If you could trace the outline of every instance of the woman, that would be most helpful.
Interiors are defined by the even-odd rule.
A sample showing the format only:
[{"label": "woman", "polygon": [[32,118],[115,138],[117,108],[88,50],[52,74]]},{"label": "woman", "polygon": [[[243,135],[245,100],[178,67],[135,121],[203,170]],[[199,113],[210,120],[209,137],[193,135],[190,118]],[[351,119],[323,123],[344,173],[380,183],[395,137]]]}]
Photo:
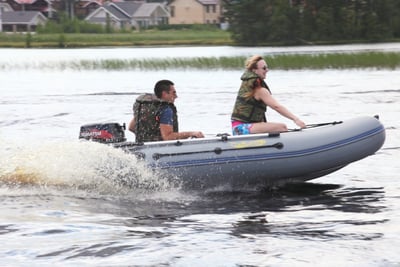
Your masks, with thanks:
[{"label": "woman", "polygon": [[264,80],[269,69],[264,59],[258,55],[254,55],[246,61],[246,70],[241,77],[242,83],[236,100],[231,118],[233,135],[237,135],[261,133],[284,132],[288,130],[287,126],[283,123],[267,122],[265,115],[267,105],[283,116],[294,121],[295,124],[301,128],[305,128],[306,124],[293,114],[276,100],[272,96],[270,90]]}]

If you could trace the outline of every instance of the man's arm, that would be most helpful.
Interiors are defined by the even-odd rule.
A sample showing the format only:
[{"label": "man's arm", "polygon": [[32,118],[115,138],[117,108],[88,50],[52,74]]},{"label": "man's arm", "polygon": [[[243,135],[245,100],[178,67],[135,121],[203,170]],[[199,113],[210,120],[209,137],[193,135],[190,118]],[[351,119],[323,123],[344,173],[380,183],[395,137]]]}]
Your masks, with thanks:
[{"label": "man's arm", "polygon": [[205,136],[199,131],[176,132],[173,131],[173,126],[168,124],[160,124],[160,128],[161,136],[163,140],[171,140],[186,139],[191,137],[202,138]]},{"label": "man's arm", "polygon": [[128,130],[134,133],[135,133],[135,118],[133,117],[129,123],[128,128]]},{"label": "man's arm", "polygon": [[200,132],[198,131],[174,132],[173,125],[174,121],[173,120],[173,112],[171,108],[167,108],[162,111],[160,118],[160,130],[161,136],[163,140],[171,140],[186,139],[192,137],[201,138],[205,136]]}]

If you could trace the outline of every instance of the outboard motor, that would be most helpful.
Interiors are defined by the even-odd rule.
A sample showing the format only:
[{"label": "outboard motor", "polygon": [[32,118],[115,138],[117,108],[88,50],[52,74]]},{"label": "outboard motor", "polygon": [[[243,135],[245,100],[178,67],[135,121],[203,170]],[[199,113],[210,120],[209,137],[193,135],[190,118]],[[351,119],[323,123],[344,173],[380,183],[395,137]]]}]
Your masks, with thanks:
[{"label": "outboard motor", "polygon": [[80,130],[79,139],[83,139],[90,140],[102,143],[113,143],[122,142],[126,141],[125,134],[124,130],[126,129],[125,122],[122,126],[118,123],[100,123],[98,124],[89,124],[81,126]]}]

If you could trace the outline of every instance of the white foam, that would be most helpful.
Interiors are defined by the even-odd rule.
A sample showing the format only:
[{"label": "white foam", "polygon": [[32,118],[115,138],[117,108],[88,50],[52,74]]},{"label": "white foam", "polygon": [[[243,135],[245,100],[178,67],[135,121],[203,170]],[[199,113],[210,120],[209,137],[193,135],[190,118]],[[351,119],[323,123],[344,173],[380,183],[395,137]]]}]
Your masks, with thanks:
[{"label": "white foam", "polygon": [[26,184],[42,187],[67,187],[90,192],[105,193],[128,193],[131,189],[149,191],[162,191],[178,187],[171,180],[148,168],[133,155],[107,145],[92,142],[80,141],[58,142],[45,142],[15,145],[0,139],[0,143],[3,148],[0,152],[0,180],[8,184],[21,186]]}]

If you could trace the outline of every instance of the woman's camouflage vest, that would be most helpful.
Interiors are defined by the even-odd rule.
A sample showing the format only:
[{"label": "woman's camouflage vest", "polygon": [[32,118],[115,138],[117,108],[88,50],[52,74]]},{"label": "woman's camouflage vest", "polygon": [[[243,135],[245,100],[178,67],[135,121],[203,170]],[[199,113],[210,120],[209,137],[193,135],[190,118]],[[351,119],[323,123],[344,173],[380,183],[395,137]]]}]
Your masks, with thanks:
[{"label": "woman's camouflage vest", "polygon": [[255,73],[251,71],[246,71],[241,77],[242,83],[238,93],[231,118],[232,120],[236,120],[241,121],[248,123],[257,122],[266,122],[265,112],[267,107],[263,101],[256,100],[254,97],[247,98],[244,96],[251,94],[255,83],[261,81],[261,86],[266,88],[270,91],[266,83]]},{"label": "woman's camouflage vest", "polygon": [[133,109],[135,121],[135,130],[136,142],[138,143],[154,141],[162,141],[160,129],[160,116],[162,109],[166,107],[170,107],[173,111],[173,128],[174,132],[178,132],[178,124],[177,111],[175,105],[166,101],[164,101],[158,98],[153,94],[145,94],[139,96],[136,100],[134,106],[133,104]]}]

